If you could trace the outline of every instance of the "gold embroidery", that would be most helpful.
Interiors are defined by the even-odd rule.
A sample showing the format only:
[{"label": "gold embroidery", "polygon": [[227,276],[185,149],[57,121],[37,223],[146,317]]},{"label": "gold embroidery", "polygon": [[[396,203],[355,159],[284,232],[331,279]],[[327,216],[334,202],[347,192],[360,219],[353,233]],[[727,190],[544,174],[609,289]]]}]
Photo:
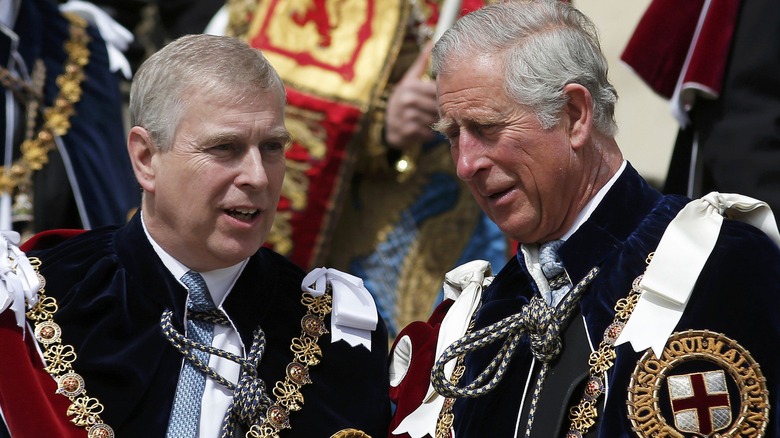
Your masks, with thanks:
[{"label": "gold embroidery", "polygon": [[48,153],[55,148],[54,140],[55,136],[63,137],[70,129],[70,119],[75,112],[74,106],[81,98],[81,83],[85,77],[83,71],[89,60],[90,53],[87,47],[90,39],[86,31],[87,23],[82,17],[67,13],[63,15],[70,21],[70,39],[63,45],[67,56],[63,74],[57,77],[56,83],[60,88],[59,95],[54,100],[54,106],[44,109],[44,118],[43,125],[36,135],[23,141],[20,147],[23,156],[10,166],[10,171],[0,167],[0,192],[11,194],[17,188],[29,186],[33,173],[43,168],[48,162]]},{"label": "gold embroidery", "polygon": [[249,28],[249,24],[258,0],[227,0],[226,4],[229,19],[226,31],[226,35],[243,39],[246,39]]},{"label": "gold embroidery", "polygon": [[[310,181],[306,174],[312,167],[311,161],[299,161],[287,159],[285,177],[282,188],[282,196],[290,202],[290,211],[283,211],[276,214],[273,227],[268,241],[279,254],[289,255],[293,248],[291,219],[293,212],[304,212],[308,206],[307,197]],[[311,158],[315,160],[320,160],[324,158],[327,151],[327,147],[324,141],[326,134],[325,130],[321,123],[324,119],[324,114],[317,112],[298,108],[288,105],[286,109],[286,124],[296,144],[306,150]]]},{"label": "gold embroidery", "polygon": [[255,7],[247,37],[252,45],[260,48],[288,85],[297,90],[332,100],[353,104],[365,112],[373,101],[382,91],[389,75],[390,66],[388,60],[394,58],[400,44],[410,9],[406,1],[394,0],[325,0],[323,9],[315,10],[316,5],[289,1],[261,2]]},{"label": "gold embroidery", "polygon": [[413,321],[426,320],[439,292],[443,275],[455,265],[471,237],[480,216],[480,210],[469,191],[455,174],[448,148],[442,144],[425,152],[419,161],[417,170],[408,180],[398,183],[393,176],[381,177],[365,177],[355,189],[355,195],[361,205],[359,209],[352,203],[347,203],[341,211],[341,218],[335,228],[326,265],[347,271],[354,259],[367,257],[388,241],[389,232],[401,222],[401,212],[407,211],[420,196],[433,175],[446,175],[460,190],[451,209],[427,218],[419,225],[419,231],[416,237],[405,250],[406,255],[398,265],[385,267],[397,271],[395,324],[399,327],[404,327]]}]

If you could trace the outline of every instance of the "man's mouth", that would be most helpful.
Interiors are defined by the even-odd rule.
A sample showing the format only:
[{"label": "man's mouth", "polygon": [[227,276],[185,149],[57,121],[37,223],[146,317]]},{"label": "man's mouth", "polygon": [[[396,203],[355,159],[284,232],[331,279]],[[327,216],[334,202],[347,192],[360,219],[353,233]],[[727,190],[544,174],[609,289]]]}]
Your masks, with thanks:
[{"label": "man's mouth", "polygon": [[228,215],[242,221],[248,221],[256,217],[259,213],[259,209],[248,209],[239,208],[235,209],[231,209],[227,210],[226,211]]},{"label": "man's mouth", "polygon": [[498,199],[508,193],[511,189],[512,188],[508,188],[508,189],[498,191],[488,195],[487,194],[487,198],[494,200]]}]

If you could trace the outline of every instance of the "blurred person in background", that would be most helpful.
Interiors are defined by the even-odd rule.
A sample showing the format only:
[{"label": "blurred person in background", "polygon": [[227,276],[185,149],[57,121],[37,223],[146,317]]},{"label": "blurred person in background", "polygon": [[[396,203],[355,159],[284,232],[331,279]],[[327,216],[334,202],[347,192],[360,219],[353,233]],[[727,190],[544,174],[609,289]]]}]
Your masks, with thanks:
[{"label": "blurred person in background", "polygon": [[55,228],[88,228],[125,223],[141,200],[125,149],[125,130],[120,82],[131,75],[130,69],[121,52],[132,38],[131,34],[90,3],[73,1],[60,5],[50,0],[3,0],[0,4],[0,81],[3,103],[0,107],[4,157],[0,178],[0,227],[7,230],[13,228],[27,236],[35,232]]}]

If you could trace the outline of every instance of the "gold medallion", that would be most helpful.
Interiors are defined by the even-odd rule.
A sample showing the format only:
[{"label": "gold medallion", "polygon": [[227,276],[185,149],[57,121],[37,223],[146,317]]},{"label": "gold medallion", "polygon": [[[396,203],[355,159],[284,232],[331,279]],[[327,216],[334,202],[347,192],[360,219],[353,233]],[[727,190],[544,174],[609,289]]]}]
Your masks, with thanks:
[{"label": "gold medallion", "polygon": [[351,429],[344,429],[333,434],[330,438],[371,438],[369,435],[362,431],[349,428]]},{"label": "gold medallion", "polygon": [[758,364],[747,350],[735,341],[719,333],[702,330],[692,330],[672,334],[660,358],[656,358],[652,350],[648,350],[637,363],[628,388],[628,416],[638,437],[670,437],[681,438],[691,436],[728,438],[726,437],[759,437],[764,435],[768,421],[769,400],[766,382]]}]

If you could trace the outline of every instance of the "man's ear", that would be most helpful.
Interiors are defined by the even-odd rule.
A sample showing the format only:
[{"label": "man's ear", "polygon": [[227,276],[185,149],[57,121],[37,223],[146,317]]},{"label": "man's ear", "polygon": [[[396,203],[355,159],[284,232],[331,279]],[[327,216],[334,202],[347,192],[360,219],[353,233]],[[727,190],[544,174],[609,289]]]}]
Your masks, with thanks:
[{"label": "man's ear", "polygon": [[569,84],[564,87],[563,92],[568,96],[568,100],[563,110],[563,117],[567,119],[568,133],[572,147],[576,149],[582,147],[590,137],[593,123],[593,110],[592,97],[589,91],[583,86],[579,84]]},{"label": "man's ear", "polygon": [[154,193],[155,172],[156,168],[153,163],[153,158],[155,154],[159,153],[151,138],[150,133],[144,128],[139,126],[135,126],[130,129],[128,137],[128,152],[135,176],[144,191]]}]

